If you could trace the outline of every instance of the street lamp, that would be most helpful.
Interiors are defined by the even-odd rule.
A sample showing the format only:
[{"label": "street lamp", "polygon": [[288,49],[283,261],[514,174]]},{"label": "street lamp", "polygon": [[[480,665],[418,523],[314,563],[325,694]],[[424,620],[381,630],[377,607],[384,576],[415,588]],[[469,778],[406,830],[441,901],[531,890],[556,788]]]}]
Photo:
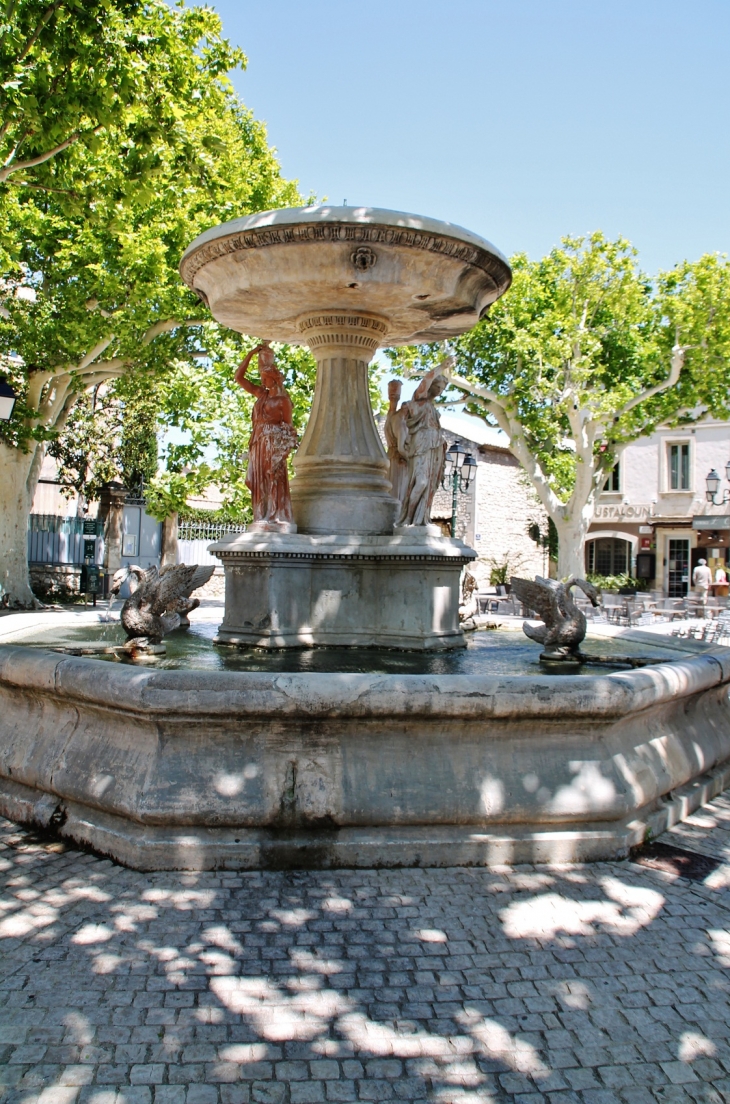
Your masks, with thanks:
[{"label": "street lamp", "polygon": [[[719,491],[721,483],[721,477],[715,469],[712,469],[706,478],[706,498],[709,503],[718,506],[722,506],[730,501],[730,490],[726,489],[723,493],[722,499],[718,501],[716,497]],[[730,461],[727,462],[726,469],[726,476],[729,483],[730,481]]]},{"label": "street lamp", "polygon": [[456,524],[458,504],[458,494],[467,492],[477,471],[477,461],[471,454],[466,452],[459,444],[453,443],[446,452],[442,485],[447,490],[451,485],[452,495],[451,533],[452,538],[456,536]]},{"label": "street lamp", "polygon": [[0,379],[0,420],[8,422],[11,418],[16,399],[15,392],[6,379]]}]

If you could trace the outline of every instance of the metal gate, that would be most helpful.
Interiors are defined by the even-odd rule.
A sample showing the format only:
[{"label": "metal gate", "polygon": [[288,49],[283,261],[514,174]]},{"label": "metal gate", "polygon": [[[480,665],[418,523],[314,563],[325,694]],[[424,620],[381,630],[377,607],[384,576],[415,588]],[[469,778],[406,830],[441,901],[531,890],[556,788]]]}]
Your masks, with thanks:
[{"label": "metal gate", "polygon": [[155,565],[159,567],[160,558],[161,524],[146,513],[142,502],[126,502],[123,508],[121,563],[125,566],[136,563],[145,568]]}]

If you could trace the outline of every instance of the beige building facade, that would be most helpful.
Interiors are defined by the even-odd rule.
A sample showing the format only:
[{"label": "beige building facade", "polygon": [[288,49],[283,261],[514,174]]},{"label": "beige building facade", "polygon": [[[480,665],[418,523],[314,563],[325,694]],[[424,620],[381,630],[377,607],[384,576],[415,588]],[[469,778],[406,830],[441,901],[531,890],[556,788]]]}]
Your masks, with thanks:
[{"label": "beige building facade", "polygon": [[[730,461],[730,423],[709,419],[690,427],[664,428],[627,446],[599,498],[586,544],[586,571],[605,575],[625,572],[645,578],[648,584],[669,597],[683,597],[690,591],[692,572],[700,558],[705,558],[714,574],[718,567],[727,567],[730,538],[730,486],[725,469]],[[715,503],[707,502],[707,476],[714,470],[722,479]]]}]

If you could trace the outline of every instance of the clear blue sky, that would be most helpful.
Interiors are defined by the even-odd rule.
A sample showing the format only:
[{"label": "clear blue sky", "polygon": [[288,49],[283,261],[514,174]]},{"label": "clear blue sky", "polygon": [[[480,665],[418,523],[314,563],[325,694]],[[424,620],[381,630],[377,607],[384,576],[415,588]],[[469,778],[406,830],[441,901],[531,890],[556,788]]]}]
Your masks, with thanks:
[{"label": "clear blue sky", "polygon": [[266,123],[286,176],[299,178],[301,190],[335,202],[400,209],[456,222],[489,238],[506,253],[522,250],[541,256],[566,233],[580,234],[597,228],[632,239],[648,272],[709,251],[730,251],[730,0],[357,0],[211,0],[222,17],[226,35],[247,51],[249,67],[233,79],[246,104]]}]

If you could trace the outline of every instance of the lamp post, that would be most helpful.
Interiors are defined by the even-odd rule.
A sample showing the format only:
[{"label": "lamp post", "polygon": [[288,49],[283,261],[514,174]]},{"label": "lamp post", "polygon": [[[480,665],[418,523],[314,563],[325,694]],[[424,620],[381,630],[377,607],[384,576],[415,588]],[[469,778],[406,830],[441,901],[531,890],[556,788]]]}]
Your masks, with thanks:
[{"label": "lamp post", "polygon": [[458,505],[458,494],[467,492],[476,473],[477,465],[476,459],[456,443],[453,443],[446,453],[442,485],[447,490],[450,485],[452,492],[451,537],[456,537],[456,525]]},{"label": "lamp post", "polygon": [[0,420],[8,422],[11,418],[16,399],[15,392],[6,379],[0,379]]},{"label": "lamp post", "polygon": [[[712,469],[706,478],[706,496],[707,502],[717,506],[723,506],[730,501],[730,489],[725,489],[722,497],[718,502],[717,495],[720,489],[721,481],[721,477],[715,469]],[[730,461],[727,462],[726,469],[726,478],[730,483]]]}]

